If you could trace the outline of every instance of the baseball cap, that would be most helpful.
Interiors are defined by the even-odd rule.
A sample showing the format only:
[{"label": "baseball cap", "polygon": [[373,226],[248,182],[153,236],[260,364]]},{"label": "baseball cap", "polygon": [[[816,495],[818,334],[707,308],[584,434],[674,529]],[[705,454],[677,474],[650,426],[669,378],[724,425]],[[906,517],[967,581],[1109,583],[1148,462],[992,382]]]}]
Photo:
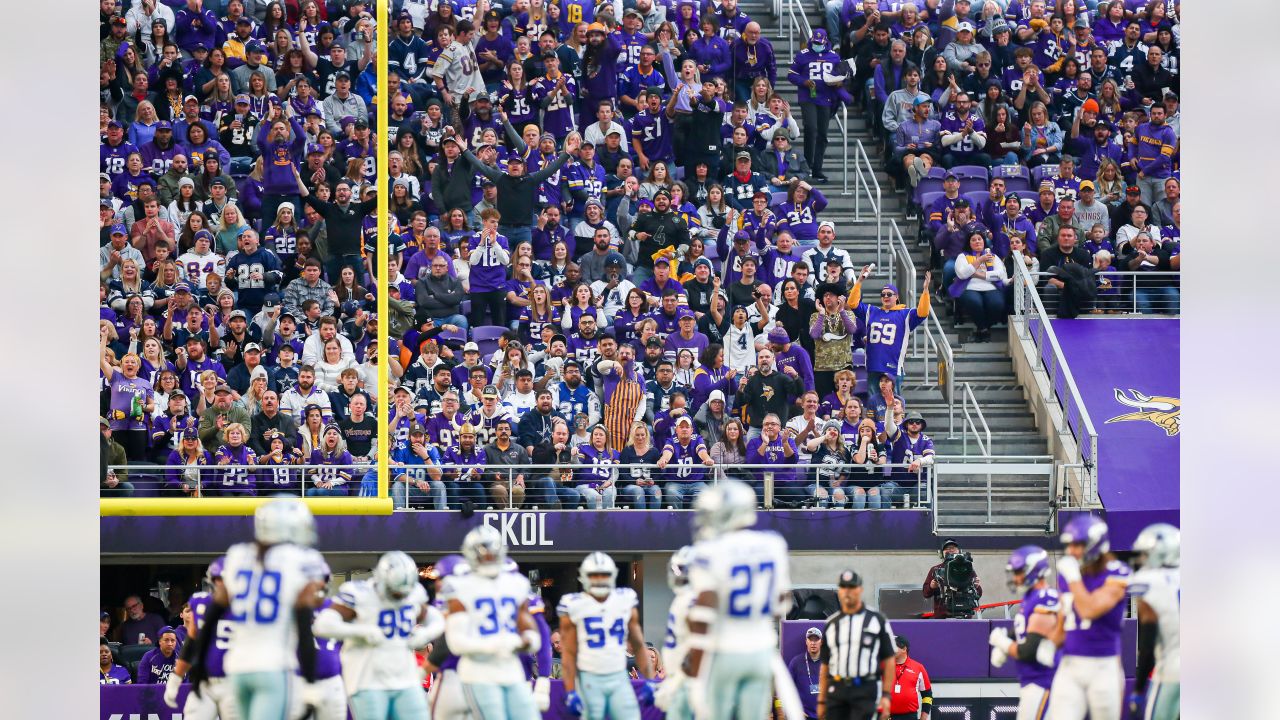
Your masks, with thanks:
[{"label": "baseball cap", "polygon": [[261,352],[262,348],[260,344],[253,342],[246,345],[243,351],[244,353],[256,351]]},{"label": "baseball cap", "polygon": [[958,176],[952,172],[948,171],[944,176],[944,181],[958,180]]},{"label": "baseball cap", "polygon": [[751,159],[751,154],[747,151],[738,151],[735,156],[735,160]]},{"label": "baseball cap", "polygon": [[843,588],[853,588],[862,586],[862,579],[853,569],[847,569],[840,573],[838,579],[837,586]]},{"label": "baseball cap", "polygon": [[628,9],[624,13],[624,18],[633,15],[639,18],[643,19],[643,17],[639,11],[633,7]]},{"label": "baseball cap", "polygon": [[256,52],[259,53],[264,53],[265,49],[260,43],[256,42],[251,42],[246,47],[246,51],[250,53]]},{"label": "baseball cap", "polygon": [[674,425],[678,426],[682,424],[687,424],[692,426],[693,422],[689,415],[685,414],[687,415],[682,415],[676,419]]},{"label": "baseball cap", "polygon": [[957,25],[956,32],[960,32],[965,31],[974,32],[974,27],[971,23],[967,22],[962,22]]},{"label": "baseball cap", "polygon": [[194,101],[198,103],[200,102],[199,98],[193,94],[188,94],[183,99],[183,104],[190,101]]},{"label": "baseball cap", "polygon": [[160,120],[156,126],[156,131],[166,130],[170,131],[173,129],[171,121],[165,120]]},{"label": "baseball cap", "polygon": [[1094,98],[1090,98],[1085,100],[1081,107],[1082,111],[1092,112],[1096,113],[1100,111],[1099,103]]},{"label": "baseball cap", "polygon": [[482,397],[497,397],[499,394],[497,387],[491,384],[484,386],[482,393]]},{"label": "baseball cap", "polygon": [[894,283],[888,283],[883,286],[882,291],[887,290],[891,292],[896,295],[900,294],[899,293],[898,289]]},{"label": "baseball cap", "polygon": [[748,242],[750,239],[750,234],[744,230],[740,230],[735,233],[734,238],[734,242]]},{"label": "baseball cap", "polygon": [[216,387],[214,391],[215,395],[223,393],[231,393],[232,391],[230,387],[226,383],[221,383]]},{"label": "baseball cap", "polygon": [[189,285],[185,282],[181,282],[176,284],[173,288],[173,293],[179,293],[183,292],[190,293],[191,289]]},{"label": "baseball cap", "polygon": [[410,434],[425,434],[426,428],[421,424],[416,422],[411,425],[409,430]]},{"label": "baseball cap", "polygon": [[654,263],[655,267],[659,265],[670,265],[670,259],[664,255],[654,259]]},{"label": "baseball cap", "polygon": [[119,120],[111,119],[107,125],[109,129],[123,129],[123,125]]},{"label": "baseball cap", "polygon": [[116,234],[124,235],[128,234],[126,227],[121,223],[116,223],[111,226],[111,235],[118,235]]},{"label": "baseball cap", "polygon": [[616,252],[610,252],[606,257],[604,264],[607,267],[614,266],[621,267],[625,267],[625,261],[622,255]]},{"label": "baseball cap", "polygon": [[335,81],[339,79],[345,79],[350,80],[350,74],[344,70],[340,70],[334,74]]},{"label": "baseball cap", "polygon": [[324,152],[324,148],[317,143],[311,143],[307,145],[306,152],[307,155]]},{"label": "baseball cap", "polygon": [[394,393],[404,392],[408,394],[413,394],[411,389],[409,386],[401,384],[396,387],[393,392]]},{"label": "baseball cap", "polygon": [[567,337],[564,334],[558,333],[551,337],[548,345],[554,344],[557,340],[567,345],[568,343]]},{"label": "baseball cap", "polygon": [[1085,29],[1090,27],[1088,19],[1085,15],[1082,14],[1077,16],[1073,24],[1073,29]]},{"label": "baseball cap", "polygon": [[1095,190],[1094,182],[1087,180],[1085,180],[1080,183],[1080,190],[1082,191],[1086,189]]},{"label": "baseball cap", "polygon": [[1128,186],[1126,190],[1126,194],[1140,194],[1140,190],[1138,186]]},{"label": "baseball cap", "polygon": [[708,397],[708,402],[720,401],[723,402],[725,401],[725,397],[722,391],[717,389],[711,392]]},{"label": "baseball cap", "polygon": [[817,627],[809,627],[806,631],[805,635],[806,639],[812,637],[822,637],[822,631]]},{"label": "baseball cap", "polygon": [[930,103],[932,102],[931,98],[921,95],[916,97],[913,101],[912,105],[914,107]]},{"label": "baseball cap", "polygon": [[480,349],[477,343],[473,341],[468,341],[463,347],[463,352],[480,352]]},{"label": "baseball cap", "polygon": [[266,294],[263,300],[263,308],[272,308],[277,306],[281,303],[281,298],[279,294],[274,292]]},{"label": "baseball cap", "polygon": [[244,310],[236,309],[231,312],[227,320],[238,319],[247,320],[247,316]]}]

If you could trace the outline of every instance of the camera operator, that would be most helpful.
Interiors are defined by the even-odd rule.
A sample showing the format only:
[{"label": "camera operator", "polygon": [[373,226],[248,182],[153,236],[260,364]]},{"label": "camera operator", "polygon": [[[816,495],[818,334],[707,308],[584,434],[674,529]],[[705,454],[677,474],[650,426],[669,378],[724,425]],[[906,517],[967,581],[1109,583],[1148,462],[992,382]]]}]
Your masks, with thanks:
[{"label": "camera operator", "polygon": [[[948,563],[957,558],[969,560],[968,565],[972,572],[972,588],[974,592],[973,600],[981,599],[982,593],[982,588],[980,580],[973,569],[971,557],[966,553],[962,553],[958,543],[952,539],[948,539],[943,544],[940,553],[943,561],[930,568],[923,585],[923,594],[925,598],[932,598],[934,606],[933,618],[944,618],[960,616],[950,611],[947,605],[947,594],[940,579],[944,576],[947,570]],[[972,612],[962,616],[972,616]]]}]

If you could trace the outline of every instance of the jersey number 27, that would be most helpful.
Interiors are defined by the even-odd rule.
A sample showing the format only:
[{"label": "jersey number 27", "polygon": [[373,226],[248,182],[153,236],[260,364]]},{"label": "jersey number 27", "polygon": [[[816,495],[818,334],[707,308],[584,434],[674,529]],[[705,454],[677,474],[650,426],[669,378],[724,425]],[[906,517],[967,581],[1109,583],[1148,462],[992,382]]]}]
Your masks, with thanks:
[{"label": "jersey number 27", "polygon": [[764,561],[754,565],[744,564],[733,566],[729,572],[733,586],[728,597],[728,613],[730,617],[743,618],[770,616],[774,594],[775,568],[773,561]]}]

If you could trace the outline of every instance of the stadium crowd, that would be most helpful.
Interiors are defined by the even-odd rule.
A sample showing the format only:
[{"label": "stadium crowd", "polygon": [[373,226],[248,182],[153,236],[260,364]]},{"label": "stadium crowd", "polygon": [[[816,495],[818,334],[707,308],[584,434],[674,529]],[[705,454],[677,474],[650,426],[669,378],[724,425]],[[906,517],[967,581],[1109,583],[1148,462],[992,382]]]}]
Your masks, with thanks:
[{"label": "stadium crowd", "polygon": [[[899,390],[907,334],[929,313],[929,293],[907,308],[889,285],[876,303],[861,302],[861,272],[825,219],[823,157],[832,115],[845,102],[864,108],[882,130],[899,184],[923,186],[953,166],[922,218],[941,262],[943,284],[986,332],[1003,315],[1004,262],[1091,265],[1114,249],[1115,266],[1177,268],[1177,28],[1163,5],[986,4],[972,16],[968,0],[906,4],[830,0],[826,20],[787,67],[737,2],[394,1],[389,39],[389,126],[377,128],[373,7],[362,2],[149,0],[121,7],[102,0],[101,293],[103,494],[372,495],[377,412],[390,416],[393,494],[399,507],[688,507],[708,481],[731,476],[774,491],[774,504],[880,508],[911,501],[934,454],[923,416],[907,412]],[[390,176],[390,257],[375,260],[374,179]],[[995,171],[986,200],[969,203],[958,175],[965,164]],[[1051,168],[1040,195],[1005,203],[1009,182],[1031,178],[1026,166]],[[377,388],[375,338],[389,333],[391,387]],[[378,141],[391,147],[386,169],[374,164]],[[382,286],[388,294],[388,317],[373,312]]]}]

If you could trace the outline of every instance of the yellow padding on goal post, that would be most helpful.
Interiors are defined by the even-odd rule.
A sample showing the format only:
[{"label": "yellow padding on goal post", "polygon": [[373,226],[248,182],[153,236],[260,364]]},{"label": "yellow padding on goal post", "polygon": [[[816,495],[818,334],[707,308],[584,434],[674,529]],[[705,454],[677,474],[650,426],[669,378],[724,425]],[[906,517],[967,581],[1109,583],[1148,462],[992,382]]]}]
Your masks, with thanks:
[{"label": "yellow padding on goal post", "polygon": [[[267,497],[257,498],[202,498],[198,499],[182,498],[100,498],[100,516],[221,516],[252,515],[258,506],[272,499]],[[394,511],[392,498],[376,498],[362,497],[345,499],[327,498],[302,498],[314,515],[389,515]]]}]

